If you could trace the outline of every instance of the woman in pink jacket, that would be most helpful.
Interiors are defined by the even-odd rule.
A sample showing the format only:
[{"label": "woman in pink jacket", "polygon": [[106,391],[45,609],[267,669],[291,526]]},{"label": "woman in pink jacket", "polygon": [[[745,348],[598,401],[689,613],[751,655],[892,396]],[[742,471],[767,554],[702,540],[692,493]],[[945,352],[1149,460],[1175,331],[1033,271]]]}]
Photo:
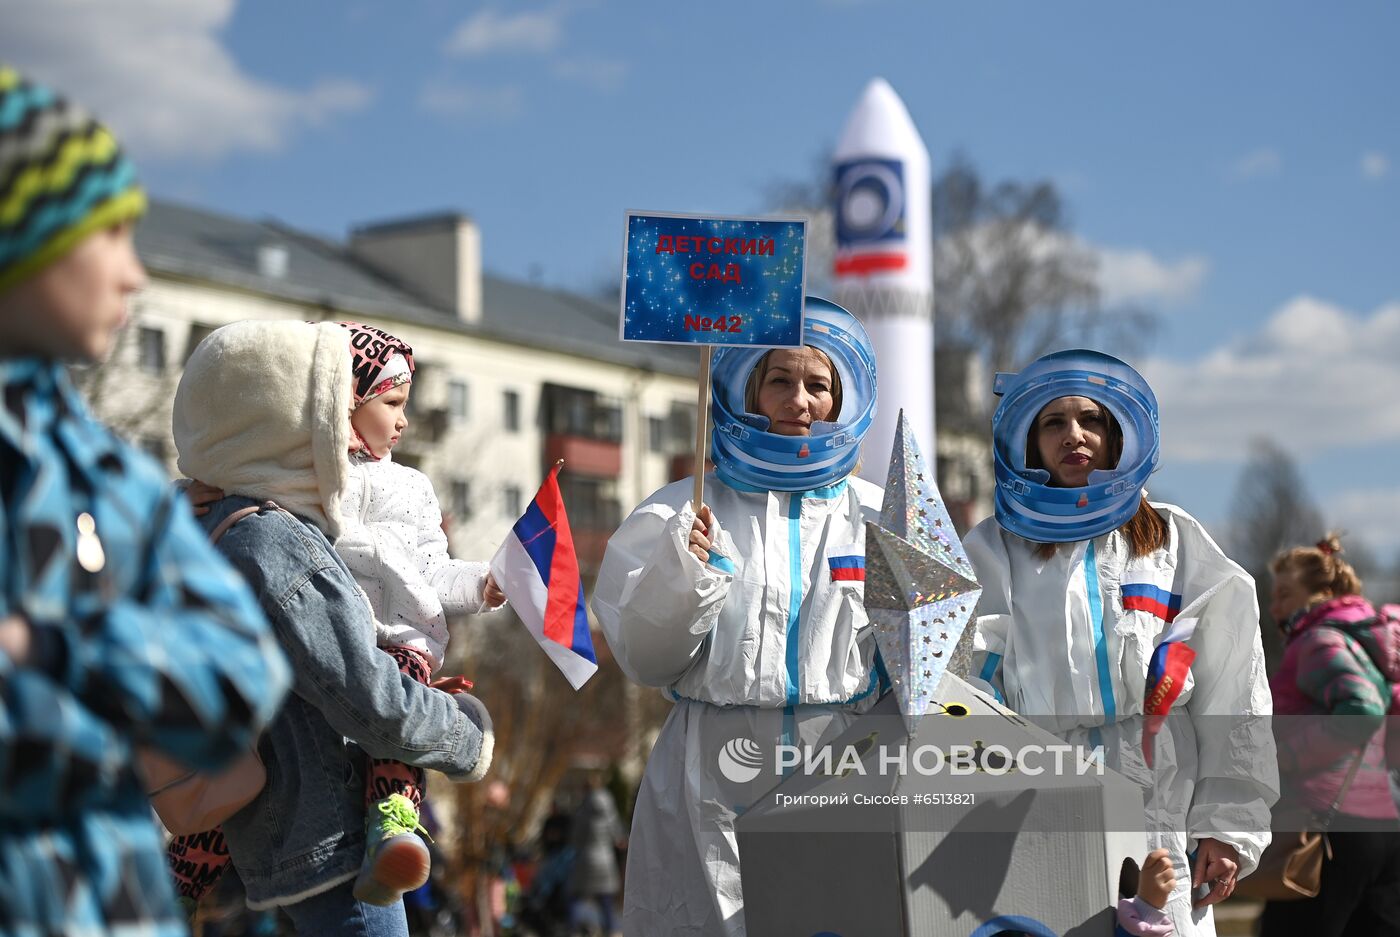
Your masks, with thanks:
[{"label": "woman in pink jacket", "polygon": [[1271,681],[1282,795],[1275,812],[1275,830],[1317,829],[1316,820],[1335,810],[1328,835],[1334,857],[1323,864],[1321,891],[1314,899],[1268,903],[1262,918],[1262,937],[1293,935],[1320,937],[1400,934],[1400,820],[1389,788],[1388,765],[1400,763],[1400,720],[1385,717],[1400,715],[1400,607],[1387,605],[1378,612],[1360,593],[1361,583],[1351,566],[1342,559],[1338,537],[1330,535],[1314,546],[1285,550],[1270,563],[1273,580],[1270,612],[1285,634],[1284,659]]}]

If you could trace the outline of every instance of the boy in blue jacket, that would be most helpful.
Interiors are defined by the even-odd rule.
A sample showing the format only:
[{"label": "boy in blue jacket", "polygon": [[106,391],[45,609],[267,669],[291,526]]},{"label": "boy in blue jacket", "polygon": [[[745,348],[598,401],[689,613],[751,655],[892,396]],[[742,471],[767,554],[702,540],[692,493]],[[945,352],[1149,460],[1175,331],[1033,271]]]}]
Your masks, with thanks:
[{"label": "boy in blue jacket", "polygon": [[134,754],[147,748],[199,769],[214,769],[236,757],[271,719],[289,687],[289,667],[249,589],[212,547],[155,462],[121,441],[93,418],[65,375],[64,361],[97,362],[109,352],[115,331],[126,322],[126,300],[146,282],[130,234],[146,202],[129,163],[108,131],[77,108],[0,64],[0,494],[0,936],[9,937],[119,935],[161,937],[188,932],[176,908],[158,830],[134,767]]}]

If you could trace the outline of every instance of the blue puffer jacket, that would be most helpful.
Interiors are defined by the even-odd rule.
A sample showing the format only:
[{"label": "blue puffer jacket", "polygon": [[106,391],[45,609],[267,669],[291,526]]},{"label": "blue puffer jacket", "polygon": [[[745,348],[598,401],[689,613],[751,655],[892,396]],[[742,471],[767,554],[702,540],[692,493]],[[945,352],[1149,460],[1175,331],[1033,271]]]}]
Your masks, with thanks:
[{"label": "blue puffer jacket", "polygon": [[[0,617],[21,614],[32,624],[33,650],[21,666],[0,651],[0,936],[9,937],[182,936],[158,830],[133,767],[133,752],[146,745],[195,767],[216,768],[237,754],[270,721],[290,683],[287,664],[249,590],[212,547],[158,466],[93,420],[59,366],[39,360],[0,360]],[[87,527],[102,545],[99,569],[88,537],[86,570],[79,562],[80,527]]]}]

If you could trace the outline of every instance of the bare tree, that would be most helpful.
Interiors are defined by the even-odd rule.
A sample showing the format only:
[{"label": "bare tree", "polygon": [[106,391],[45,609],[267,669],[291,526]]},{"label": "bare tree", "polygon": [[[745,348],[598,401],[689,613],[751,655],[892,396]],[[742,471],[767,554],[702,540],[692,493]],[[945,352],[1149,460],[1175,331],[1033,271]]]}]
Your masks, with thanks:
[{"label": "bare tree", "polygon": [[1044,180],[1026,183],[1005,180],[989,188],[969,161],[959,154],[934,183],[932,196],[934,245],[935,319],[938,345],[953,344],[982,351],[991,371],[1007,371],[1065,344],[1107,344],[1131,354],[1155,326],[1155,318],[1147,310],[1125,307],[1106,309],[1100,302],[1097,254],[1070,234],[1067,209],[1053,183]]},{"label": "bare tree", "polygon": [[1250,454],[1243,467],[1232,499],[1228,540],[1233,558],[1251,572],[1267,570],[1268,563],[1279,551],[1288,547],[1314,543],[1326,532],[1322,513],[1310,495],[1292,457],[1274,442],[1265,438],[1257,438],[1251,442]]},{"label": "bare tree", "polygon": [[1253,441],[1251,455],[1242,470],[1233,499],[1228,543],[1233,557],[1261,582],[1261,595],[1266,593],[1269,561],[1285,548],[1313,545],[1329,532],[1337,532],[1342,543],[1343,557],[1362,581],[1364,592],[1374,602],[1391,602],[1400,597],[1400,567],[1388,565],[1368,542],[1329,522],[1309,494],[1292,458],[1274,442],[1261,438]]},{"label": "bare tree", "polygon": [[[1108,345],[1130,355],[1157,325],[1154,315],[1137,307],[1103,307],[1098,284],[1098,259],[1094,251],[1071,235],[1065,204],[1052,182],[1044,180],[1026,183],[1007,180],[988,187],[968,158],[957,154],[932,184],[932,205],[936,346],[966,348],[978,353],[992,370],[1009,370],[1048,351],[1071,343]],[[812,221],[808,239],[809,284],[824,284],[835,248],[831,206],[834,191],[825,155],[808,178],[770,183],[765,199],[771,210],[805,213]]]},{"label": "bare tree", "polygon": [[[463,672],[476,682],[473,691],[487,704],[492,716],[496,737],[495,755],[486,781],[454,788],[457,832],[449,858],[463,896],[478,909],[479,920],[486,921],[487,885],[501,862],[521,850],[548,811],[564,776],[579,762],[602,766],[617,764],[625,754],[634,722],[659,725],[669,704],[656,692],[641,696],[642,714],[628,713],[628,684],[601,638],[595,639],[600,671],[576,694],[510,610],[472,620],[468,627],[455,629],[445,672]],[[500,798],[492,800],[492,782]]]},{"label": "bare tree", "polygon": [[1272,667],[1281,655],[1281,641],[1277,625],[1268,613],[1268,593],[1270,585],[1269,563],[1278,552],[1289,547],[1314,543],[1324,534],[1326,529],[1321,511],[1311,497],[1291,456],[1270,439],[1258,438],[1252,442],[1250,455],[1243,467],[1233,495],[1227,541],[1231,556],[1254,577],[1260,602],[1261,627],[1266,654]]}]

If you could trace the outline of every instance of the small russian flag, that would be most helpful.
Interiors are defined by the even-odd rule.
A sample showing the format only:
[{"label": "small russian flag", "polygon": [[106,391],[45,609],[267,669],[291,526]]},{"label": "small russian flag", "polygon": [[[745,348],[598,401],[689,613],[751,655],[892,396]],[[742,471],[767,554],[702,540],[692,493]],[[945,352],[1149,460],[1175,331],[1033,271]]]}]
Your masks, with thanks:
[{"label": "small russian flag", "polygon": [[493,575],[524,624],[576,691],[598,670],[588,622],[583,589],[572,536],[557,479],[561,463],[554,466],[523,515],[513,527],[490,564]]},{"label": "small russian flag", "polygon": [[1184,642],[1194,633],[1195,619],[1182,619],[1163,636],[1163,640],[1155,649],[1149,662],[1146,681],[1142,746],[1147,766],[1153,767],[1153,742],[1171,708],[1182,692],[1191,665],[1197,652]]},{"label": "small russian flag", "polygon": [[852,546],[847,548],[837,548],[827,555],[831,577],[832,581],[865,581],[865,558],[863,550],[858,546]]},{"label": "small russian flag", "polygon": [[1122,588],[1123,609],[1146,611],[1168,623],[1172,623],[1182,604],[1182,596],[1169,592],[1149,583],[1123,583]]}]

